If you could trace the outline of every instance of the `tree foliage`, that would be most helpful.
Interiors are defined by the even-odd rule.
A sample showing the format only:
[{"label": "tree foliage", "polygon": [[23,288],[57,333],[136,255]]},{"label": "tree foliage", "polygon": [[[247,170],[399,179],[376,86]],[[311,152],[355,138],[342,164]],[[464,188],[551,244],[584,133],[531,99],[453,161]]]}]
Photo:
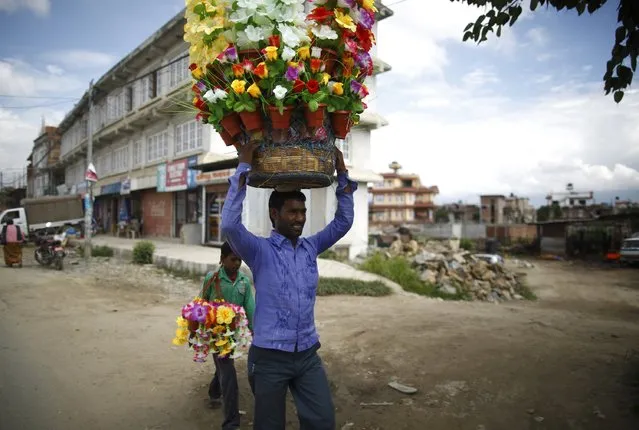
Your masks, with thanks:
[{"label": "tree foliage", "polygon": [[[639,54],[639,0],[618,0],[618,25],[614,33],[614,43],[611,52],[611,56],[606,65],[606,71],[603,77],[605,94],[613,94],[614,101],[618,103],[623,99],[624,91],[631,85],[637,66],[637,58]],[[490,10],[485,14],[479,16],[476,21],[468,24],[464,30],[463,41],[472,40],[478,43],[486,41],[489,32],[493,32],[500,38],[503,26],[512,26],[517,20],[523,11],[522,4],[524,0],[449,0],[453,2],[458,1],[476,6],[487,6]],[[544,6],[558,10],[575,10],[579,16],[586,12],[592,14],[599,10],[608,0],[526,0],[530,2],[530,8],[533,12],[540,6]]]}]

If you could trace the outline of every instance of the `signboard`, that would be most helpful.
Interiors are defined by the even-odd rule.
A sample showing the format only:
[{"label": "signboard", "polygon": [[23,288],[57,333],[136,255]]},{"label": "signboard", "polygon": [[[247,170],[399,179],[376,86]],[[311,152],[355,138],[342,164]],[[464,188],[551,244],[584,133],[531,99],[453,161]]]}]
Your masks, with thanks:
[{"label": "signboard", "polygon": [[188,183],[188,160],[185,159],[174,161],[166,164],[166,174],[165,191],[169,192],[174,191],[178,191],[187,189]]},{"label": "signboard", "polygon": [[158,192],[162,192],[166,191],[166,172],[167,174],[166,168],[166,164],[163,163],[157,166],[157,181],[156,188]]},{"label": "signboard", "polygon": [[199,185],[203,185],[217,183],[222,183],[227,180],[234,174],[236,169],[232,168],[233,169],[226,169],[222,170],[203,173],[198,173],[196,177],[196,183]]},{"label": "signboard", "polygon": [[198,156],[192,156],[188,158],[188,167],[187,188],[192,189],[197,188],[198,184],[196,179],[198,171],[191,168],[196,165],[197,165],[198,161]]},{"label": "signboard", "polygon": [[93,163],[89,163],[89,164],[85,173],[85,180],[91,182],[97,182],[98,180],[97,172]]},{"label": "signboard", "polygon": [[122,180],[121,185],[120,194],[123,195],[127,195],[131,193],[131,180],[128,176]]},{"label": "signboard", "polygon": [[121,188],[122,187],[121,182],[116,182],[111,184],[102,186],[100,194],[103,195],[116,194],[120,194]]}]

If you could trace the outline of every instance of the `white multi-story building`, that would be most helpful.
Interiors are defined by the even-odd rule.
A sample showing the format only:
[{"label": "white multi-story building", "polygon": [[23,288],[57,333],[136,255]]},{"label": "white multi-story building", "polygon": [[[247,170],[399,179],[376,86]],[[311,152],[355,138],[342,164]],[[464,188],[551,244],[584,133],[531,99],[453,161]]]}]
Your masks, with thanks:
[{"label": "white multi-story building", "polygon": [[[94,151],[93,158],[99,179],[92,189],[96,197],[94,213],[99,225],[106,231],[113,232],[123,209],[130,218],[141,220],[143,235],[166,237],[183,237],[187,242],[220,243],[219,228],[221,207],[228,187],[227,180],[233,169],[198,175],[188,168],[215,158],[232,156],[235,149],[226,147],[212,127],[196,122],[191,102],[188,46],[183,40],[184,17],[182,11],[101,77],[94,85],[92,123]],[[367,182],[380,180],[369,168],[371,130],[386,124],[375,112],[376,84],[373,76],[369,82],[369,108],[347,140],[340,144],[352,178],[360,182],[361,191],[356,194],[356,220],[352,230],[338,245],[347,247],[351,257],[367,247],[368,223]],[[89,129],[89,91],[82,98],[60,123],[61,147],[60,162],[65,170],[65,183],[71,193],[85,193],[84,177]],[[335,206],[334,188],[307,191],[309,212],[306,234],[319,230],[333,218]],[[268,190],[250,189],[246,207],[245,223],[257,234],[267,235],[270,230],[267,206]],[[378,19],[391,16],[393,12],[379,3]],[[374,63],[377,73],[389,70],[389,66],[376,59]]]}]

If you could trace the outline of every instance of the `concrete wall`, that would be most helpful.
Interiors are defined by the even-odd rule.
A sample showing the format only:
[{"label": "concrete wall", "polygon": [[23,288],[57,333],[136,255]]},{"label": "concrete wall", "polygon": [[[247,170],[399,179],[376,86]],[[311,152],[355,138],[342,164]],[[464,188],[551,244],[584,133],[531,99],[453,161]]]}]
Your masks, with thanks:
[{"label": "concrete wall", "polygon": [[565,255],[566,251],[566,243],[565,238],[542,237],[540,241],[540,246],[542,255],[544,253],[560,255]]}]

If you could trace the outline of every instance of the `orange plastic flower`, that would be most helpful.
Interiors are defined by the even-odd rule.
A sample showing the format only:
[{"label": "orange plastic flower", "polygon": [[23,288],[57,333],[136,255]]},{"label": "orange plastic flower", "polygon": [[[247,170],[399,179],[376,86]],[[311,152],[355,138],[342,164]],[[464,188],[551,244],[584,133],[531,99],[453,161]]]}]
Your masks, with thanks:
[{"label": "orange plastic flower", "polygon": [[245,71],[245,70],[242,64],[233,64],[232,67],[232,69],[234,76],[238,78],[243,76]]},{"label": "orange plastic flower", "polygon": [[255,75],[262,79],[267,78],[269,74],[268,69],[265,63],[264,62],[260,62],[255,68],[253,72]]}]

